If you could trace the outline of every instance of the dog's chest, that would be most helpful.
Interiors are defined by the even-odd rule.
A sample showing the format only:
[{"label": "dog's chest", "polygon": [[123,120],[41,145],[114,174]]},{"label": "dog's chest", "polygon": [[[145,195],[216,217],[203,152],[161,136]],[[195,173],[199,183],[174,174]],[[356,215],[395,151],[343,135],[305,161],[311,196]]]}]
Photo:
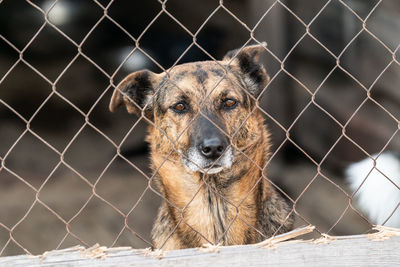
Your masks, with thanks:
[{"label": "dog's chest", "polygon": [[188,205],[184,215],[188,224],[202,236],[200,245],[211,242],[215,244],[228,245],[233,244],[238,242],[241,243],[244,241],[244,231],[245,233],[243,222],[238,219],[236,207],[220,194],[206,187],[201,189],[193,199],[192,202]]}]

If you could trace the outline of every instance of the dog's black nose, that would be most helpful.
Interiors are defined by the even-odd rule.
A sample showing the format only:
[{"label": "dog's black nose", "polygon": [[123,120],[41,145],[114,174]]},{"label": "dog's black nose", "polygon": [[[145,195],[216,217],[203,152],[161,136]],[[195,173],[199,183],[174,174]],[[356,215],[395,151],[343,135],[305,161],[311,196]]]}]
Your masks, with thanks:
[{"label": "dog's black nose", "polygon": [[199,145],[199,149],[204,157],[211,159],[216,159],[221,156],[225,149],[226,145],[218,138],[209,138],[211,139],[206,139]]}]

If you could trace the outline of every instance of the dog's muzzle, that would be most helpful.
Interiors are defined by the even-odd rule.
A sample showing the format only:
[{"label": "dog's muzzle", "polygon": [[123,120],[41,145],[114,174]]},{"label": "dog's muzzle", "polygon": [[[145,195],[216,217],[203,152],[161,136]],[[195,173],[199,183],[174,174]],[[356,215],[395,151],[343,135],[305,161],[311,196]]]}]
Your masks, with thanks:
[{"label": "dog's muzzle", "polygon": [[[232,165],[233,159],[233,155],[231,147],[229,147],[220,151],[220,149],[205,149],[205,154],[202,150],[192,147],[188,151],[186,157],[182,157],[182,160],[185,166],[191,171],[195,172],[199,172],[209,174],[215,174],[220,172],[226,169],[229,169]],[[213,157],[207,156],[205,155],[213,155]],[[218,151],[216,152],[212,150]]]},{"label": "dog's muzzle", "polygon": [[[219,118],[208,112],[207,118],[203,116],[199,116],[193,123],[193,127],[190,136],[190,142],[191,144],[188,150],[183,152],[182,160],[184,164],[190,171],[211,174],[215,174],[231,167],[233,159],[232,149],[229,145],[229,139],[222,133],[224,127]],[[214,124],[218,124],[217,128]],[[212,124],[210,120],[214,122]]]}]

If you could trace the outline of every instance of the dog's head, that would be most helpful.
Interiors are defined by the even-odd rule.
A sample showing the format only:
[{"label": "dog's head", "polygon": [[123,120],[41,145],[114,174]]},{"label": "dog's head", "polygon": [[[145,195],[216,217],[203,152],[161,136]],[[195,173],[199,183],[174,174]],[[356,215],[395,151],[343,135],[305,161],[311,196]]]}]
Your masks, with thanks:
[{"label": "dog's head", "polygon": [[261,116],[256,106],[257,98],[268,82],[269,78],[263,66],[258,62],[261,52],[265,49],[260,45],[254,45],[231,51],[227,53],[223,60],[217,62],[211,61],[197,62],[178,65],[161,74],[156,74],[147,70],[140,71],[130,74],[118,85],[113,94],[110,104],[111,112],[123,104],[129,113],[141,114],[151,121],[153,125],[149,138],[153,154],[169,156],[169,160],[181,161],[189,171],[198,172],[217,173],[229,169],[235,161],[237,150],[242,150],[256,142],[262,135],[263,126]]}]

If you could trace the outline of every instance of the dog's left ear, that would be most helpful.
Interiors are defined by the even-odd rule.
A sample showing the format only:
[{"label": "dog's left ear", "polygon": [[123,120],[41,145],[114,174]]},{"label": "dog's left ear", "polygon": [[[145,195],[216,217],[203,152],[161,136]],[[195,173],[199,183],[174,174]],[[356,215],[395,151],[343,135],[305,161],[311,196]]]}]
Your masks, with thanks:
[{"label": "dog's left ear", "polygon": [[230,66],[237,67],[244,77],[244,82],[246,85],[249,92],[256,97],[258,96],[265,87],[269,81],[269,77],[263,65],[259,62],[262,52],[265,51],[264,46],[267,44],[265,42],[260,45],[255,45],[247,46],[240,50],[240,49],[231,50],[224,56],[223,61],[231,61]]}]

